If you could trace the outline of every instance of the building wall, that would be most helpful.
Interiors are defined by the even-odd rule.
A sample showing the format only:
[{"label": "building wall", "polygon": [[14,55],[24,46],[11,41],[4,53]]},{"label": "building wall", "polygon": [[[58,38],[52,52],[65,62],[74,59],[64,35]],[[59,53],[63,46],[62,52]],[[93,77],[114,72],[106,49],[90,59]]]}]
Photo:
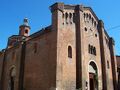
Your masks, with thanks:
[{"label": "building wall", "polygon": [[118,90],[120,89],[120,56],[116,56],[117,66],[118,77],[117,75],[118,78]]},{"label": "building wall", "polygon": [[56,85],[56,53],[57,49],[56,42],[57,44],[56,39],[56,31],[52,31],[52,30],[49,32],[34,38],[32,38],[26,42],[26,46],[25,59],[24,76],[24,89],[27,90],[48,90],[52,89],[51,90],[55,89]]},{"label": "building wall", "polygon": [[[59,22],[56,24],[60,25],[57,27],[57,83],[56,81],[58,90],[62,90],[60,89],[67,90],[75,90],[76,86],[76,40],[75,23],[73,21],[73,16],[74,10],[64,10],[64,13],[63,13],[59,11],[58,12],[56,16],[53,17],[59,17],[57,18],[59,19],[55,20]],[[68,57],[68,47],[71,47],[72,49],[72,58]],[[70,22],[70,18],[68,18],[66,21],[65,17],[65,13],[66,14],[69,16],[71,13],[72,17]],[[53,12],[56,13],[56,12],[57,11]],[[55,24],[55,21],[54,22]]]},{"label": "building wall", "polygon": [[14,72],[15,76],[14,81],[15,81],[15,85],[13,86],[15,86],[15,90],[18,90],[19,86],[19,78],[20,72],[19,74],[20,69],[20,65],[21,53],[21,45],[14,47],[6,50],[5,53],[6,53],[5,56],[4,67],[3,71],[4,69],[3,74],[3,78],[2,76],[3,80],[2,83],[3,87],[2,90],[8,90],[10,87],[10,81],[11,71],[14,67],[15,71]]},{"label": "building wall", "polygon": [[0,87],[1,89],[2,77],[2,71],[3,67],[2,69],[3,65],[4,53],[5,52],[1,52],[0,55]]},{"label": "building wall", "polygon": [[116,56],[117,66],[119,69],[120,65],[120,56]]},{"label": "building wall", "polygon": [[111,62],[112,64],[111,59],[111,58],[109,46],[109,39],[106,35],[105,32],[103,38],[104,36],[104,42],[105,56],[105,63],[106,69],[105,67],[106,73],[107,78],[106,76],[107,83],[107,87],[109,87],[106,89],[111,90],[113,90],[113,82],[112,69]]},{"label": "building wall", "polygon": [[[99,86],[98,89],[101,90],[102,90],[102,74],[101,63],[101,59],[100,54],[101,56],[100,49],[99,34],[97,26],[98,25],[98,21],[90,10],[84,10],[84,12],[82,14],[82,18],[83,18],[81,22],[82,23],[82,27],[81,30],[83,31],[83,35],[84,47],[83,45],[84,50],[84,54],[83,58],[84,56],[83,65],[83,69],[86,69],[86,72],[84,74],[85,80],[84,78],[84,83],[87,82],[88,82],[88,88],[90,88],[89,85],[90,84],[89,81],[89,66],[90,62],[94,62],[96,64],[98,72],[98,82]],[[96,55],[90,53],[89,50],[89,45],[95,47],[96,49]],[[86,18],[85,19],[84,14],[89,14],[87,15],[91,16],[91,20],[90,18]],[[92,23],[92,17],[94,21]],[[95,22],[96,24],[96,25],[94,24]],[[86,87],[86,85],[83,86]]]},{"label": "building wall", "polygon": [[[99,89],[102,89],[103,87],[102,85],[104,81],[102,83],[102,72],[103,74],[102,69],[103,65],[102,64],[101,55],[102,51],[100,49],[101,44],[99,40],[101,40],[101,38],[99,36],[99,31],[97,27],[98,21],[95,16],[93,12],[90,12],[90,9],[85,10],[81,11],[81,9],[77,14],[77,10],[73,10],[73,8],[68,7],[70,8],[65,9],[65,7],[63,3],[60,3],[53,6],[52,7],[53,11],[52,16],[53,14],[53,25],[57,25],[53,28],[57,29],[58,33],[58,38],[57,36],[58,44],[57,42],[58,47],[58,51],[57,64],[58,64],[57,71],[58,74],[57,79],[57,87],[63,89],[68,89],[73,88],[75,87],[75,83],[74,78],[76,78],[75,71],[78,69],[74,66],[67,68],[67,65],[69,65],[69,61],[66,62],[67,58],[67,46],[70,45],[72,46],[73,52],[73,60],[72,64],[75,65],[78,63],[75,58],[76,58],[77,47],[76,46],[76,42],[80,42],[81,43],[77,46],[80,47],[81,47],[79,57],[81,58],[82,76],[81,74],[82,80],[82,89],[86,89],[86,81],[89,84],[89,74],[88,69],[90,61],[94,61],[96,64],[98,68],[98,73]],[[104,56],[105,68],[105,74],[104,73],[103,77],[108,78],[106,79],[107,81],[105,87],[111,87],[107,89],[109,89],[113,90],[112,71],[111,64],[111,60],[109,48],[109,41],[106,44],[106,38],[109,40],[109,37],[107,36],[103,26],[103,36],[102,34],[103,40],[103,45],[102,45],[104,50],[103,51],[105,52],[103,56]],[[89,52],[88,48],[89,44],[95,46],[97,55],[92,55],[87,52]],[[84,13],[87,13],[91,15],[91,20],[88,19],[88,17],[85,21],[84,17]],[[68,87],[65,85],[64,87],[64,83],[68,82],[68,80],[74,82],[74,84],[70,85],[70,83],[67,83]],[[92,19],[96,22],[96,26],[94,26],[94,21],[92,24]],[[109,69],[107,69],[107,62],[109,62]],[[78,31],[79,30],[80,30],[78,36],[76,36],[76,34]],[[72,14],[73,15],[72,18],[69,18],[70,14]],[[71,71],[73,72],[75,72],[70,74],[72,75],[67,74]],[[78,19],[74,19],[74,14],[75,16]],[[79,39],[76,39],[80,37],[80,41],[77,40]],[[87,28],[87,31],[85,31],[85,28]],[[72,24],[69,23],[72,21]],[[65,78],[69,78],[65,80]],[[89,86],[88,85],[88,90],[89,88]],[[76,26],[78,25],[79,27]],[[66,75],[65,77],[63,76]],[[106,77],[104,76],[105,75],[106,75]],[[73,78],[71,78],[72,76]],[[64,77],[64,81],[63,79]],[[68,75],[70,76],[67,76]],[[69,79],[70,78],[72,79]]]},{"label": "building wall", "polygon": [[[28,37],[17,45],[14,46],[6,49],[4,53],[4,54],[0,54],[0,78],[2,76],[2,90],[8,90],[10,83],[10,76],[14,74],[15,78],[14,80],[15,82],[15,90],[23,90],[21,89],[30,90],[56,90],[54,89],[61,90],[74,90],[79,89],[86,90],[90,90],[89,84],[89,66],[91,62],[94,62],[97,68],[98,80],[98,89],[101,90],[114,90],[113,81],[113,71],[115,71],[113,67],[113,63],[115,59],[111,59],[112,56],[110,46],[111,43],[109,43],[110,37],[106,34],[103,23],[99,20],[92,10],[91,8],[88,8],[81,5],[72,6],[68,5],[64,5],[63,3],[57,3],[51,6],[52,18],[52,23],[51,28],[40,31],[33,34]],[[89,51],[89,45],[94,47],[96,51],[96,54]],[[70,45],[72,52],[71,57],[69,57],[69,52],[68,48]],[[2,68],[3,58],[5,54],[4,63],[4,68]],[[87,18],[84,16],[88,14]],[[1,74],[2,72],[1,71],[3,70],[3,74]],[[90,16],[92,18],[89,18],[89,14]],[[12,69],[12,74],[11,72]]]}]

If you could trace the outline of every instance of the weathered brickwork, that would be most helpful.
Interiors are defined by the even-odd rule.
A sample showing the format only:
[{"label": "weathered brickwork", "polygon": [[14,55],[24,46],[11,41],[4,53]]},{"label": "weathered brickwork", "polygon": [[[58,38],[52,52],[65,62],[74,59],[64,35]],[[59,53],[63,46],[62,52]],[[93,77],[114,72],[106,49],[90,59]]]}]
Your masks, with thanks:
[{"label": "weathered brickwork", "polygon": [[117,67],[118,77],[118,90],[120,89],[120,56],[116,56],[117,63]]},{"label": "weathered brickwork", "polygon": [[24,24],[19,26],[20,32],[19,30],[19,35],[15,35],[11,36],[8,40],[8,44],[7,48],[0,53],[0,90],[117,90],[117,75],[116,58],[114,52],[114,43],[113,39],[109,36],[105,30],[103,21],[98,18],[90,7],[86,7],[82,5],[66,5],[63,3],[56,3],[51,6],[52,20],[52,24],[49,26],[29,36],[30,31],[30,27],[28,24],[28,20],[24,18]]},{"label": "weathered brickwork", "polygon": [[20,67],[20,60],[21,56],[20,58],[21,54],[21,45],[8,49],[6,49],[4,53],[5,55],[4,59],[3,63],[4,61],[3,66],[5,66],[1,69],[3,70],[2,73],[2,90],[6,90],[10,89],[8,88],[10,84],[10,80],[12,74],[13,75],[15,76],[15,82],[14,80],[15,84],[14,82],[15,86],[14,84],[15,88],[14,86],[15,90],[18,90],[19,74],[21,73],[19,73]]}]

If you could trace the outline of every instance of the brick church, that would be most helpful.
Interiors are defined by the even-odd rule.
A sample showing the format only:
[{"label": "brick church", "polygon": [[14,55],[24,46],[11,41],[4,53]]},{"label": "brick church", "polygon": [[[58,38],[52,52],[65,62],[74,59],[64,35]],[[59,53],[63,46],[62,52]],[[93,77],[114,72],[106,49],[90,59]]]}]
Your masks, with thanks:
[{"label": "brick church", "polygon": [[116,59],[114,51],[114,42],[113,38],[108,35],[104,27],[103,21],[98,18],[94,12],[90,7],[86,7],[82,5],[66,5],[63,3],[54,3],[50,8],[52,15],[52,21],[51,25],[36,32],[29,36],[30,31],[30,27],[28,23],[28,19],[24,19],[24,23],[19,26],[19,35],[13,35],[8,38],[8,43],[7,48],[2,50],[0,53],[0,90],[117,90],[117,74]]}]

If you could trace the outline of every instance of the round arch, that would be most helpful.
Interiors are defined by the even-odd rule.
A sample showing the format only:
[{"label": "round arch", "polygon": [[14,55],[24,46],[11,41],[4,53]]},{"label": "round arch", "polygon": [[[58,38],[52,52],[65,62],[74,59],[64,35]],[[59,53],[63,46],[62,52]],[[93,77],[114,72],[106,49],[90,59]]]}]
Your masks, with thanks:
[{"label": "round arch", "polygon": [[16,69],[14,65],[10,68],[9,73],[9,84],[8,88],[10,88],[7,90],[16,90],[14,89],[15,87],[15,81],[16,73]]},{"label": "round arch", "polygon": [[[93,62],[94,63],[96,68],[97,68],[97,72],[99,73],[99,71],[97,63],[96,64],[95,60],[90,60],[88,63],[88,69],[89,69],[90,62],[91,64]],[[90,71],[88,71],[88,72],[89,72]]]},{"label": "round arch", "polygon": [[95,61],[94,60],[90,60],[92,61],[89,61],[88,67],[89,65],[88,69],[89,75],[89,90],[98,90],[98,67]]}]

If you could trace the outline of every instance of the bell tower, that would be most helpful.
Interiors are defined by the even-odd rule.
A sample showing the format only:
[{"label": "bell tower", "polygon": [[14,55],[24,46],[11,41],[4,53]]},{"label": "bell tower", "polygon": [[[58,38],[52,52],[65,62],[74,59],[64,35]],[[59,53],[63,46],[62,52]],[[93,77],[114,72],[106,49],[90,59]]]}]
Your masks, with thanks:
[{"label": "bell tower", "polygon": [[22,39],[29,36],[30,30],[30,26],[28,24],[28,20],[29,19],[25,18],[23,24],[19,26],[19,35],[12,35],[12,36],[8,38],[8,48],[12,47],[17,44],[20,42],[18,41],[20,41],[24,40]]},{"label": "bell tower", "polygon": [[21,36],[25,36],[25,37],[29,36],[30,30],[30,26],[28,24],[28,19],[26,17],[23,21],[23,24],[19,26],[19,35]]}]

